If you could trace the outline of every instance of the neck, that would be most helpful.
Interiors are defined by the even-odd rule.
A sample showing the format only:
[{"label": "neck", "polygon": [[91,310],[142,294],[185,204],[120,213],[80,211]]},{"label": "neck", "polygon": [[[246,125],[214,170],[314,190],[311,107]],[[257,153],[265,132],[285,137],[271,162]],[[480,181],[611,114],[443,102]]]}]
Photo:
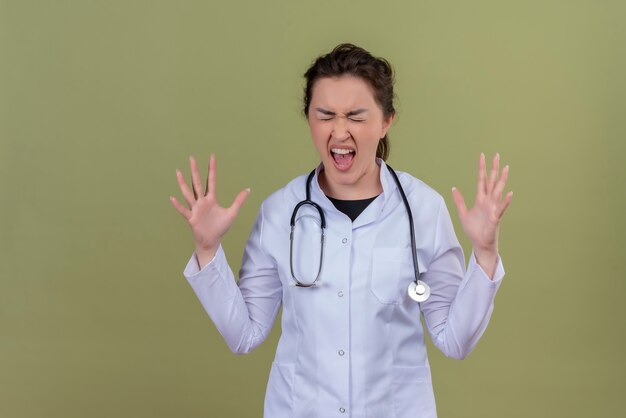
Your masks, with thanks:
[{"label": "neck", "polygon": [[341,200],[359,200],[374,197],[382,193],[383,189],[380,180],[380,168],[378,164],[374,164],[373,170],[367,172],[362,176],[353,184],[341,184],[333,181],[326,176],[324,169],[321,170],[318,177],[320,187],[326,196]]}]

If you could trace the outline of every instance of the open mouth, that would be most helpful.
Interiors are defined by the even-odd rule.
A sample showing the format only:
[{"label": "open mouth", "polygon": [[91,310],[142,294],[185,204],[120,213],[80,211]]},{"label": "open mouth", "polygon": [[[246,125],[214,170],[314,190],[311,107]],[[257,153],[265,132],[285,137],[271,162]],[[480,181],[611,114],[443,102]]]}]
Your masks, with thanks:
[{"label": "open mouth", "polygon": [[340,170],[346,170],[350,168],[354,159],[355,155],[355,150],[350,149],[336,148],[331,148],[331,155],[336,167]]},{"label": "open mouth", "polygon": [[353,149],[341,148],[331,148],[330,154],[333,158],[334,163],[336,168],[341,171],[345,171],[351,168],[353,160],[356,153]]}]

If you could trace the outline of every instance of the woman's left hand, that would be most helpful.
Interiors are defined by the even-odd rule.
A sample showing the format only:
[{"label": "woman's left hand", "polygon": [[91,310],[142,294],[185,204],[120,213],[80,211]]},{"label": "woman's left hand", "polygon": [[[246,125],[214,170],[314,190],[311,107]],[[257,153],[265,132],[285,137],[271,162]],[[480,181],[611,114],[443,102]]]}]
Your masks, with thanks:
[{"label": "woman's left hand", "polygon": [[479,159],[477,192],[474,205],[471,209],[467,208],[463,197],[460,191],[453,187],[452,193],[464,231],[472,243],[475,256],[479,264],[491,278],[495,270],[498,254],[498,237],[500,221],[512,198],[512,192],[508,192],[503,200],[502,195],[507,181],[509,170],[508,164],[499,173],[499,154],[496,154],[493,158],[490,174],[487,176],[485,157],[482,153]]}]

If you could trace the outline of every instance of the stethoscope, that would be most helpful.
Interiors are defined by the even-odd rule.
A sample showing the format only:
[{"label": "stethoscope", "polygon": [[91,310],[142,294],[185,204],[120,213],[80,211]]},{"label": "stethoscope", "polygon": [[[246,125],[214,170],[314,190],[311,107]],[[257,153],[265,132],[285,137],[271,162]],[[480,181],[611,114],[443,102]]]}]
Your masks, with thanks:
[{"label": "stethoscope", "polygon": [[[292,214],[290,223],[291,227],[290,240],[290,272],[296,286],[307,288],[316,286],[321,274],[323,260],[326,222],[323,210],[319,205],[311,200],[310,195],[310,188],[311,182],[316,170],[314,169],[308,176],[306,184],[306,199],[298,203],[295,207]],[[318,272],[314,280],[309,283],[300,281],[295,275],[293,265],[293,248],[296,217],[299,209],[306,205],[312,206],[319,212],[321,227],[321,246]],[[410,298],[417,302],[424,302],[430,297],[430,287],[424,282],[420,280],[420,274],[418,264],[413,218],[409,203],[395,171],[388,164],[387,167],[392,175],[401,195],[409,220],[413,263],[415,280],[408,287],[408,294]]]}]

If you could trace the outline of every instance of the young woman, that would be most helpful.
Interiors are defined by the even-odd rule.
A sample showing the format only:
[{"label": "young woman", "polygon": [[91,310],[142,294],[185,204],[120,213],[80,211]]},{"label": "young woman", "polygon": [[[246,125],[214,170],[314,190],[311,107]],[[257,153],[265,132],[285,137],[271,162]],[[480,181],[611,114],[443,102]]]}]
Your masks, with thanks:
[{"label": "young woman", "polygon": [[498,250],[499,222],[513,195],[502,196],[508,176],[508,166],[499,171],[499,156],[495,155],[488,175],[484,155],[479,158],[478,187],[474,207],[468,209],[459,190],[452,191],[464,231],[474,245],[467,268],[443,198],[426,184],[406,173],[393,171],[386,161],[389,149],[387,134],[395,115],[393,103],[393,73],[389,63],[352,44],[343,44],[317,59],[305,74],[304,112],[321,162],[313,172],[299,176],[263,201],[246,245],[237,283],[219,242],[234,221],[250,190],[239,192],[230,208],[221,207],[216,200],[216,160],[210,156],[208,179],[204,191],[195,159],[191,157],[192,191],[177,169],[178,182],[188,207],[171,198],[172,204],[191,226],[196,248],[183,273],[233,353],[248,353],[264,341],[282,304],[282,332],[270,374],[265,400],[265,417],[436,417],[436,411],[420,313],[434,344],[448,356],[463,359],[475,346],[486,327],[493,309],[493,302],[504,273]]}]

